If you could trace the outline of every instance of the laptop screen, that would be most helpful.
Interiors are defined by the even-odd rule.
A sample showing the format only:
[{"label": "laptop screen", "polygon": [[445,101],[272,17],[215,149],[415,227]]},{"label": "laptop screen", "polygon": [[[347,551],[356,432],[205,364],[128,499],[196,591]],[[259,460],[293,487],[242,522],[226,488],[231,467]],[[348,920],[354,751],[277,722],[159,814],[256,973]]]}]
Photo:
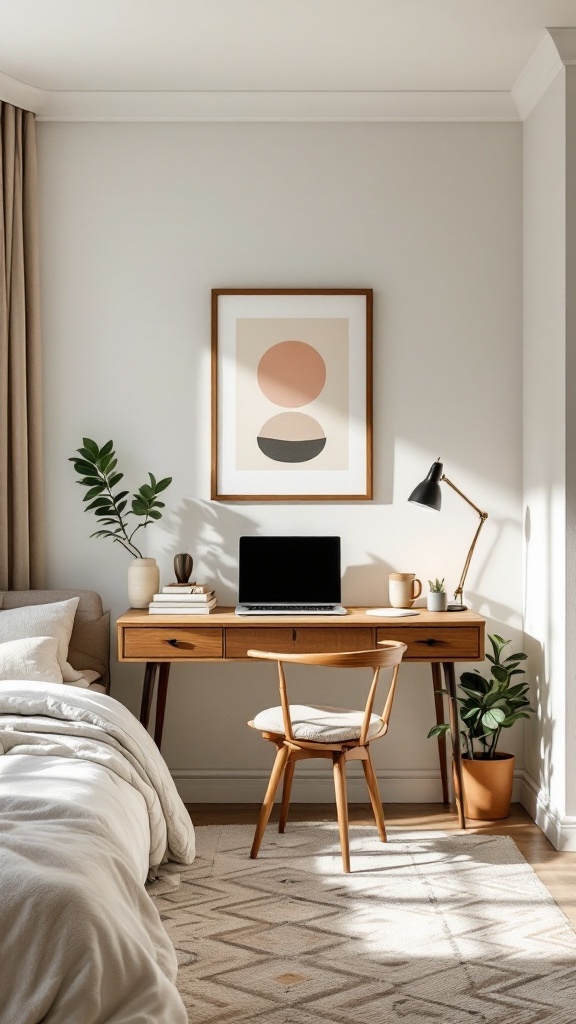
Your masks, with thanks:
[{"label": "laptop screen", "polygon": [[242,536],[239,541],[239,600],[240,604],[277,603],[303,604],[326,603],[341,603],[340,537],[324,537],[292,536],[269,537],[265,536]]}]

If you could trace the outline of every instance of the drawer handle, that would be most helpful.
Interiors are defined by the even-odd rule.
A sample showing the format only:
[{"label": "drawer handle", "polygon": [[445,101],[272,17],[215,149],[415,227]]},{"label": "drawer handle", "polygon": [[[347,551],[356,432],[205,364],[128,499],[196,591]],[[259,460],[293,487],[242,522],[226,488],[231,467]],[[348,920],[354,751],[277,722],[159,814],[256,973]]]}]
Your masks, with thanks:
[{"label": "drawer handle", "polygon": [[438,640],[434,638],[429,638],[421,642],[425,643],[427,646],[431,647],[437,644]]},{"label": "drawer handle", "polygon": [[194,644],[187,641],[180,640],[176,638],[172,638],[165,641],[173,647],[178,648],[193,649]]}]

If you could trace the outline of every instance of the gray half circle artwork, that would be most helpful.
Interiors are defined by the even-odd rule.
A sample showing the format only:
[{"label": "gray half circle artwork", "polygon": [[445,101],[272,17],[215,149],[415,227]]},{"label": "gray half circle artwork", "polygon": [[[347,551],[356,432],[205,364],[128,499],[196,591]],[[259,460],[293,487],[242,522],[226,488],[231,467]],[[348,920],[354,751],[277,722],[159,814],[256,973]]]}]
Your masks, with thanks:
[{"label": "gray half circle artwork", "polygon": [[308,462],[316,458],[323,450],[326,444],[326,438],[321,426],[313,417],[296,412],[278,414],[268,420],[260,430],[257,439],[258,446],[263,454],[272,461],[294,464]]}]

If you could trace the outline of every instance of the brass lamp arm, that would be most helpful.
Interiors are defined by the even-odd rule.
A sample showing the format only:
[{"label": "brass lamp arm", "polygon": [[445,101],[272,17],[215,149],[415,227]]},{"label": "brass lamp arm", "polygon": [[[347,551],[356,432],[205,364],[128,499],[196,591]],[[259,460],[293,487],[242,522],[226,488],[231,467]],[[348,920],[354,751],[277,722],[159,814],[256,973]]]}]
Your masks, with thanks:
[{"label": "brass lamp arm", "polygon": [[448,484],[459,495],[478,513],[480,520],[465,561],[462,573],[457,587],[454,593],[454,598],[459,600],[462,603],[463,590],[465,581],[477,541],[481,530],[485,522],[488,517],[488,513],[479,509],[469,498],[444,475],[442,475],[441,480]]}]

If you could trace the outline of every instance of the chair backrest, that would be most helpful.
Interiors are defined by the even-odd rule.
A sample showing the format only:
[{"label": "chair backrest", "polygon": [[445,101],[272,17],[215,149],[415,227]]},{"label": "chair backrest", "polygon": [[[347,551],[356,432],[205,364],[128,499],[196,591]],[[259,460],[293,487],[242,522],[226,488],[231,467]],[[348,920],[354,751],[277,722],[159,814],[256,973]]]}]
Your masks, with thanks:
[{"label": "chair backrest", "polygon": [[284,663],[342,668],[372,668],[373,676],[365,707],[359,742],[361,746],[366,742],[381,669],[393,668],[392,678],[381,717],[382,725],[381,736],[387,729],[394,697],[399,666],[406,649],[406,644],[396,641],[383,641],[376,649],[347,652],[303,653],[299,654],[263,651],[252,649],[247,651],[248,656],[258,659],[276,661],[278,668],[280,697],[282,709],[285,735],[288,740],[293,740],[293,735],[285,673],[283,667]]}]

